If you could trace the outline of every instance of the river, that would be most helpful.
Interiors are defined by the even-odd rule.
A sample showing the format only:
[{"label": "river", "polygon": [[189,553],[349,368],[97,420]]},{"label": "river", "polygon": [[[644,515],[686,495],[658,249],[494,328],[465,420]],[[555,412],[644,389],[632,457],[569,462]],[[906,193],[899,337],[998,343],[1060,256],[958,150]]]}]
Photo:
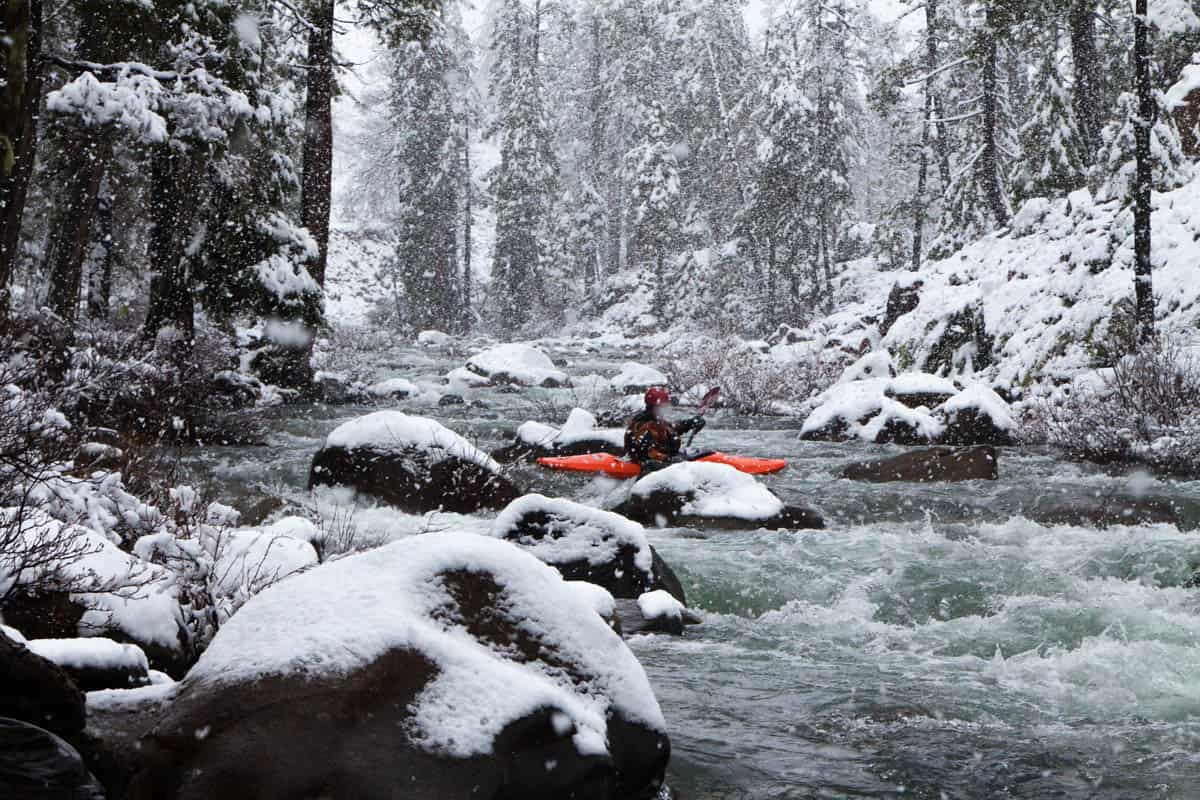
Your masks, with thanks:
[{"label": "river", "polygon": [[[996,483],[859,485],[835,478],[838,467],[893,448],[800,443],[797,420],[716,414],[696,444],[731,452],[788,458],[789,469],[764,481],[787,502],[815,506],[830,525],[817,533],[651,530],[651,541],[681,576],[691,604],[705,619],[681,638],[641,637],[629,642],[648,672],[670,725],[673,752],[669,783],[688,800],[848,797],[1186,798],[1200,796],[1200,590],[1184,587],[1200,564],[1200,484],[1111,474],[1036,450],[1004,450]],[[314,502],[304,490],[309,460],[332,427],[373,407],[273,407],[258,414],[269,445],[256,448],[207,448],[187,453],[186,464],[223,499],[245,506],[266,490],[302,503]],[[572,391],[531,389],[514,395],[483,388],[467,398],[478,405],[449,406],[401,401],[385,405],[436,418],[488,449],[507,443],[516,424],[570,408]],[[1183,532],[1171,526],[1043,527],[1022,516],[1039,498],[1108,495],[1172,501],[1186,518]],[[343,513],[360,528],[360,544],[436,527],[483,528],[486,516],[410,518],[386,509],[356,506],[343,493],[325,491],[316,502],[326,515]],[[374,377],[434,381],[465,360],[462,354],[398,345],[372,355]],[[545,343],[572,375],[613,374],[635,351],[565,340]],[[611,483],[517,467],[516,481],[543,492],[589,501],[620,488]]]}]

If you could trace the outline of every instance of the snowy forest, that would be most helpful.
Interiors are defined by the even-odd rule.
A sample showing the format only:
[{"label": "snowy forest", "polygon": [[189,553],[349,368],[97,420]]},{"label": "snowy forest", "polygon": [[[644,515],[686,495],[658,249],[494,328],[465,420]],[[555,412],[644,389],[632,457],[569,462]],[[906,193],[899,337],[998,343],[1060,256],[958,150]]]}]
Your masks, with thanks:
[{"label": "snowy forest", "polygon": [[1200,0],[7,0],[0,12],[0,798],[312,800],[781,800],[800,797],[1160,798],[1193,796],[1200,772],[1200,172]]}]

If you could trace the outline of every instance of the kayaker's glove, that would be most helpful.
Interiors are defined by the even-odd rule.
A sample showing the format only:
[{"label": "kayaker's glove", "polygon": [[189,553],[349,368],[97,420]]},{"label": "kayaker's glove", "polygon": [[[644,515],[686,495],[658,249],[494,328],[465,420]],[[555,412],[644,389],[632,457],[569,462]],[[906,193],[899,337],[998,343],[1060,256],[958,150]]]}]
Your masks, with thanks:
[{"label": "kayaker's glove", "polygon": [[701,416],[695,416],[685,421],[682,427],[684,432],[700,432],[706,425],[706,420]]}]

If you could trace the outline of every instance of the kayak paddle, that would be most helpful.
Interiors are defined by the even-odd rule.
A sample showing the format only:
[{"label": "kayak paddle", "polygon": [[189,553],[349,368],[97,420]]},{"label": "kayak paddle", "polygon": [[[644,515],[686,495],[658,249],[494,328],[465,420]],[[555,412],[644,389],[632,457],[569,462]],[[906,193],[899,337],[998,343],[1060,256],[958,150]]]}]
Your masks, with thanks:
[{"label": "kayak paddle", "polygon": [[[719,397],[721,393],[720,387],[713,387],[702,398],[697,415],[702,418],[709,408]],[[695,437],[699,432],[698,429],[692,431],[684,447],[690,447]]]}]

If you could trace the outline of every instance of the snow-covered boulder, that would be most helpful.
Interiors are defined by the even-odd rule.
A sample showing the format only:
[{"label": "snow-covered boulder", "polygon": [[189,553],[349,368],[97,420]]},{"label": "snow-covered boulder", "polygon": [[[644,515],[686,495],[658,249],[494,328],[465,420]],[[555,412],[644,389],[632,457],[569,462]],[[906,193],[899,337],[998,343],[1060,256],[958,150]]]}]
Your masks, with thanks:
[{"label": "snow-covered boulder", "polygon": [[601,586],[616,598],[633,598],[653,590],[664,590],[681,602],[686,602],[682,587],[674,573],[648,543],[643,526],[616,513],[586,506],[564,499],[554,499],[531,493],[514,501],[495,520],[491,532],[493,536],[512,542],[558,570],[566,579],[587,581]]},{"label": "snow-covered boulder", "polygon": [[223,627],[178,690],[155,730],[141,741],[147,769],[135,779],[154,797],[305,797],[316,787],[336,787],[338,796],[369,798],[397,796],[450,800],[486,797],[531,800],[652,798],[660,790],[670,750],[662,715],[641,665],[591,605],[555,571],[508,542],[469,534],[447,533],[412,537],[375,550],[335,561],[276,585],[254,598]]},{"label": "snow-covered boulder", "polygon": [[998,457],[994,448],[985,446],[964,449],[934,448],[916,450],[893,457],[851,465],[841,470],[840,477],[852,480],[876,483],[891,482],[957,482],[975,480],[996,480],[998,476]]},{"label": "snow-covered boulder", "polygon": [[496,346],[472,356],[466,364],[466,368],[496,383],[513,384],[551,388],[571,386],[567,375],[556,367],[550,357],[536,347],[521,343],[510,343]]},{"label": "snow-covered boulder", "polygon": [[436,348],[448,346],[452,341],[452,337],[448,334],[444,332],[436,330],[426,330],[420,332],[417,337],[418,344],[425,347]]},{"label": "snow-covered boulder", "polygon": [[570,414],[561,429],[535,421],[528,421],[517,429],[515,441],[492,455],[503,464],[522,459],[534,459],[549,456],[566,456],[593,453],[606,453],[618,456],[624,455],[624,428],[598,428],[595,416],[583,409],[576,408]]},{"label": "snow-covered boulder", "polygon": [[329,434],[322,449],[315,455],[310,471],[309,486],[322,485],[348,486],[408,511],[419,513],[440,510],[469,513],[485,508],[501,508],[521,494],[501,472],[500,465],[465,439],[434,420],[393,411],[379,411],[344,423]]},{"label": "snow-covered boulder", "polygon": [[936,411],[946,423],[946,429],[941,439],[941,443],[953,445],[986,445],[1006,446],[1014,444],[1017,426],[1007,402],[989,387],[981,383],[975,383],[943,402]]},{"label": "snow-covered boulder", "polygon": [[726,465],[700,462],[686,462],[669,466],[639,479],[633,486],[629,497],[614,510],[621,515],[645,524],[660,526],[685,526],[718,527],[738,529],[785,529],[824,528],[824,522],[817,512],[808,509],[785,505],[782,500],[753,477]]},{"label": "snow-covered boulder", "polygon": [[56,664],[64,670],[81,690],[86,691],[113,689],[127,689],[150,685],[149,666],[145,653],[135,645],[123,644],[101,637],[67,639],[30,639],[26,644],[30,651]]},{"label": "snow-covered boulder", "polygon": [[653,367],[635,362],[627,362],[622,365],[620,372],[612,378],[610,383],[613,389],[623,394],[641,393],[654,386],[666,386],[669,382],[667,376],[661,371]]},{"label": "snow-covered boulder", "polygon": [[470,389],[487,387],[493,385],[492,381],[488,378],[464,367],[458,367],[446,373],[445,380],[452,391],[460,392]]},{"label": "snow-covered boulder", "polygon": [[420,392],[420,388],[410,380],[403,378],[392,378],[375,383],[368,388],[369,393],[374,397],[381,399],[406,399],[417,396]]},{"label": "snow-covered boulder", "polygon": [[641,634],[662,633],[673,635],[682,635],[687,625],[699,623],[699,619],[681,603],[667,592],[657,590],[640,595],[637,599],[617,601],[617,614],[621,624],[623,634],[629,636]]},{"label": "snow-covered boulder", "polygon": [[[977,383],[964,388],[961,383],[928,373],[911,372],[889,377],[862,377],[865,373],[861,362],[848,370],[843,379],[817,397],[816,406],[806,419],[801,429],[801,439],[808,441],[840,441],[857,440],[879,444],[926,445],[932,444],[967,445],[1010,445],[1014,442],[1015,425],[1007,403],[988,387]],[[882,371],[882,360],[873,371]]]},{"label": "snow-covered boulder", "polygon": [[890,353],[884,350],[878,350],[866,354],[845,369],[838,382],[842,384],[895,377],[897,373],[896,368]]},{"label": "snow-covered boulder", "polygon": [[14,549],[17,560],[22,552],[40,551],[52,557],[17,571],[17,565],[0,553],[0,589],[11,589],[0,607],[4,620],[31,639],[101,636],[138,645],[145,652],[154,668],[181,675],[189,663],[190,642],[183,620],[177,574],[120,549],[107,538],[80,526],[66,525],[40,512],[27,516],[21,536],[26,545]]},{"label": "snow-covered boulder", "polygon": [[0,688],[0,717],[17,719],[32,723],[63,736],[72,736],[84,728],[86,719],[84,695],[61,667],[31,651],[27,645],[0,633]]}]

